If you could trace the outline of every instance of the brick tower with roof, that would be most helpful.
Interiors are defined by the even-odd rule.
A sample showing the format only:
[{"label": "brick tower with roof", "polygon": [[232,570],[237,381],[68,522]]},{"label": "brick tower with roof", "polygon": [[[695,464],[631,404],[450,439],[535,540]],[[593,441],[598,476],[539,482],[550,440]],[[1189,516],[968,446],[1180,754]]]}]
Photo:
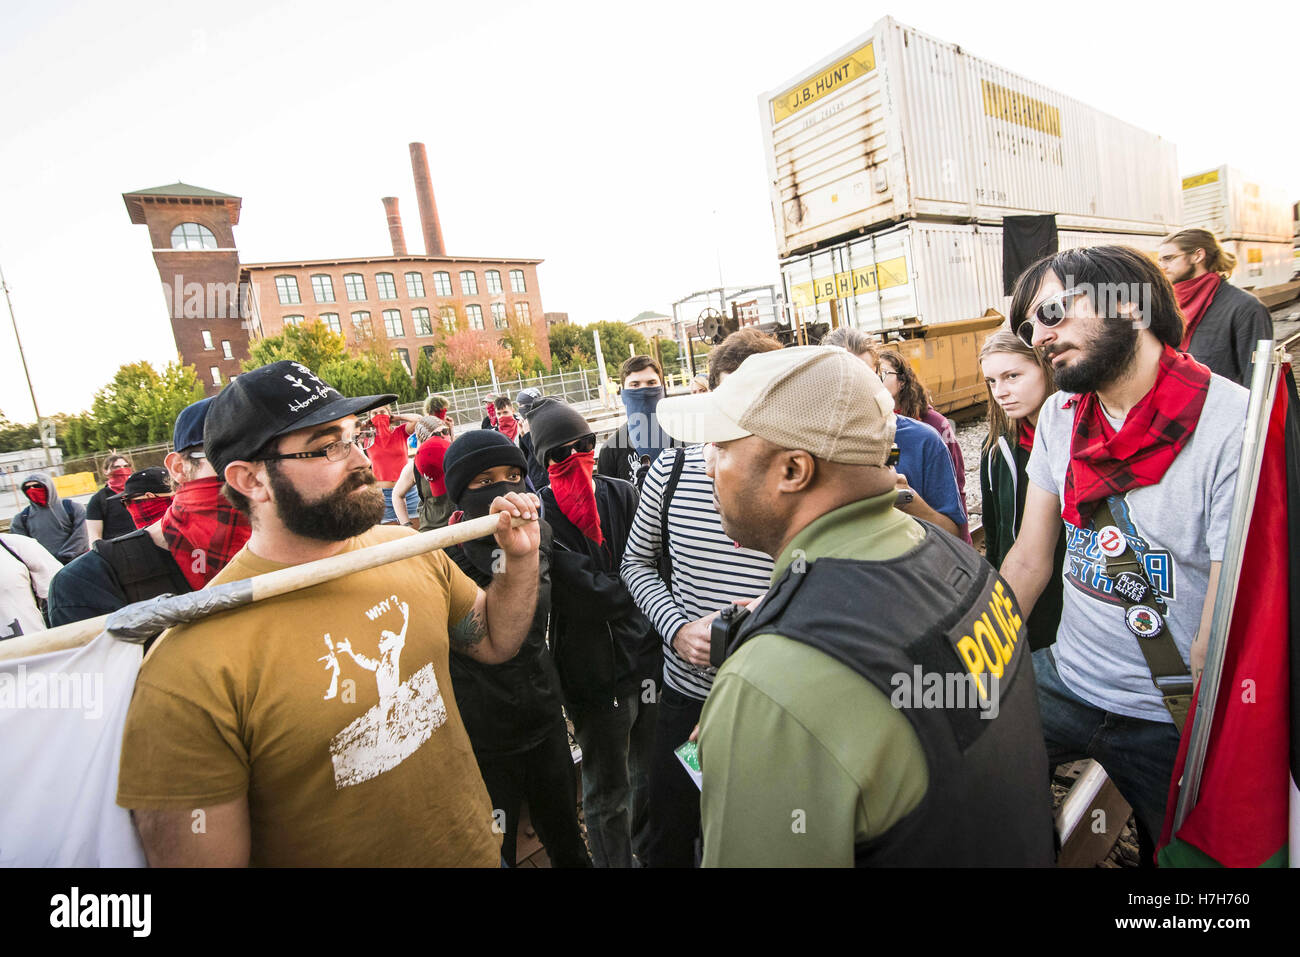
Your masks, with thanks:
[{"label": "brick tower with roof", "polygon": [[249,322],[246,297],[240,294],[240,266],[232,229],[239,221],[241,197],[179,183],[122,194],[132,223],[147,225],[178,352],[183,363],[194,365],[209,396],[241,371],[240,360],[248,358]]}]

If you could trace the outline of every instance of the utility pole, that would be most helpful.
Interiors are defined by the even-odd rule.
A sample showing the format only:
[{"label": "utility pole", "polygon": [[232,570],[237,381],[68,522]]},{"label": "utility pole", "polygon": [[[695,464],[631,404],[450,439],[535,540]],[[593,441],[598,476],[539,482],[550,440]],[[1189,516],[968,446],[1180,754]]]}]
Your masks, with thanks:
[{"label": "utility pole", "polygon": [[21,341],[8,286],[3,274],[2,266],[0,269],[0,285],[3,289],[11,318],[14,334],[37,421],[38,441],[43,450],[47,466],[53,471],[53,463],[48,444],[44,439],[41,416],[32,384]]}]

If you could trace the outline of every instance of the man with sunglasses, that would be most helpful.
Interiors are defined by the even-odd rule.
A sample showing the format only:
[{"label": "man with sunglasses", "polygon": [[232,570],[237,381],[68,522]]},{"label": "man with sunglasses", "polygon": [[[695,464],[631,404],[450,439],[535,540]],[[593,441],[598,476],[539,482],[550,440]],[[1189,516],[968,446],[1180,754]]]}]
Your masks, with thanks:
[{"label": "man with sunglasses", "polygon": [[649,620],[639,611],[619,572],[636,508],[638,494],[631,482],[594,473],[595,437],[588,422],[577,411],[554,398],[541,398],[530,408],[529,423],[537,457],[548,466],[549,485],[540,492],[553,536],[551,644],[566,703],[582,753],[583,808],[593,864],[598,867],[629,867],[635,858],[644,863],[648,833],[648,789],[662,662],[659,640]]},{"label": "man with sunglasses", "polygon": [[[207,397],[181,410],[173,430],[173,449],[164,460],[165,469],[155,469],[163,483],[168,479],[176,489],[163,513],[136,531],[110,540],[97,540],[89,551],[65,567],[51,583],[49,605],[50,623],[56,626],[103,615],[129,604],[169,593],[182,594],[202,587],[215,576],[247,541],[250,530],[247,519],[219,494],[221,483],[203,453],[203,427],[211,400]],[[125,485],[123,495],[131,498],[134,476]]]},{"label": "man with sunglasses", "polygon": [[1202,669],[1235,485],[1248,393],[1179,350],[1185,327],[1170,282],[1144,254],[1125,246],[1066,250],[1035,263],[1016,283],[1011,315],[1021,337],[1051,360],[1059,390],[1043,404],[1036,429],[1021,531],[1000,569],[1028,616],[1052,573],[1057,537],[1065,533],[1064,606],[1055,645],[1033,653],[1043,726],[1052,765],[1089,756],[1100,763],[1134,810],[1145,847],[1161,831],[1171,774],[1192,689]]},{"label": "man with sunglasses", "polygon": [[[149,862],[159,865],[294,866],[500,866],[500,834],[451,687],[447,656],[454,651],[491,664],[511,659],[527,634],[537,601],[539,535],[536,497],[512,492],[491,502],[504,566],[483,592],[441,550],[356,573],[165,632],[144,662],[126,720],[117,801],[132,809]],[[393,400],[393,395],[346,398],[297,362],[281,361],[241,375],[213,399],[204,432],[204,451],[224,483],[223,494],[251,519],[252,537],[214,582],[236,581],[415,534],[411,529],[378,525],[384,503],[363,449],[373,440],[357,426],[357,415]],[[527,522],[512,529],[512,516]]]}]

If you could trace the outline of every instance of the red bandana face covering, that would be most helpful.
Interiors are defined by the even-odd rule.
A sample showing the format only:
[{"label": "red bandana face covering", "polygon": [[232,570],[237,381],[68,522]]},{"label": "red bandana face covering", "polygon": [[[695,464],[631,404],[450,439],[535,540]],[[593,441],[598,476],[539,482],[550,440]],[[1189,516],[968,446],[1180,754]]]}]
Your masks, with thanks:
[{"label": "red bandana face covering", "polygon": [[1178,305],[1186,321],[1185,332],[1180,351],[1186,351],[1198,324],[1204,316],[1222,281],[1221,277],[1216,273],[1206,273],[1201,277],[1185,280],[1174,285]]},{"label": "red bandana face covering", "polygon": [[125,483],[132,471],[126,467],[122,467],[113,470],[108,473],[106,484],[109,489],[115,494],[121,494],[124,489]]},{"label": "red bandana face covering", "polygon": [[36,485],[23,488],[24,494],[32,503],[42,507],[48,507],[49,498],[47,489],[42,486]]},{"label": "red bandana face covering", "polygon": [[591,540],[598,545],[604,544],[592,481],[595,456],[594,451],[584,452],[572,452],[561,462],[548,464],[548,472],[560,511]]},{"label": "red bandana face covering", "polygon": [[163,518],[161,530],[169,549],[183,574],[194,589],[200,589],[216,575],[246,543],[251,533],[251,528],[245,516],[233,507],[220,493],[222,480],[215,476],[184,483],[171,501],[171,506]]},{"label": "red bandana face covering", "polygon": [[165,496],[148,499],[140,499],[124,502],[125,507],[132,517],[137,529],[142,529],[156,521],[166,512],[172,500],[172,496]]},{"label": "red bandana face covering", "polygon": [[1160,358],[1159,370],[1153,388],[1128,414],[1119,432],[1114,431],[1104,417],[1096,393],[1086,393],[1070,401],[1076,403],[1070,462],[1064,482],[1062,518],[1076,527],[1086,527],[1099,500],[1139,487],[1157,484],[1196,428],[1208,391],[1210,370],[1185,353],[1178,353],[1166,344]]}]

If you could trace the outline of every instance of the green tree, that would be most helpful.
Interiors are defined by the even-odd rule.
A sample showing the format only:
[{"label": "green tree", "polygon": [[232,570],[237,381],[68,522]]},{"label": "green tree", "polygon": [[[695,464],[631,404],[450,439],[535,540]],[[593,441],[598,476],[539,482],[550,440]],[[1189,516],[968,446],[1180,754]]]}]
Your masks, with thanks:
[{"label": "green tree", "polygon": [[0,411],[0,452],[20,451],[39,446],[39,429],[35,423],[27,424],[12,422]]},{"label": "green tree", "polygon": [[348,356],[326,362],[317,372],[319,377],[348,397],[358,397],[386,392],[387,376],[370,354],[362,356]]},{"label": "green tree", "polygon": [[327,363],[346,358],[347,354],[346,342],[343,336],[333,331],[325,324],[311,319],[299,326],[287,325],[281,334],[261,339],[250,345],[250,358],[242,363],[243,370],[248,371],[281,360],[290,360],[299,362],[318,374]]},{"label": "green tree", "polygon": [[421,349],[416,364],[414,379],[414,389],[417,399],[421,400],[431,392],[436,391],[441,387],[438,378],[438,374],[428,353]]},{"label": "green tree", "polygon": [[175,420],[181,410],[205,395],[193,366],[172,362],[159,374],[148,361],[122,365],[112,380],[95,394],[91,412],[94,424],[94,443],[97,448],[128,447],[170,441]]},{"label": "green tree", "polygon": [[385,384],[382,391],[398,395],[398,403],[409,403],[415,399],[415,391],[411,375],[406,372],[405,368],[399,360],[394,358],[389,360],[383,368],[385,379]]}]

